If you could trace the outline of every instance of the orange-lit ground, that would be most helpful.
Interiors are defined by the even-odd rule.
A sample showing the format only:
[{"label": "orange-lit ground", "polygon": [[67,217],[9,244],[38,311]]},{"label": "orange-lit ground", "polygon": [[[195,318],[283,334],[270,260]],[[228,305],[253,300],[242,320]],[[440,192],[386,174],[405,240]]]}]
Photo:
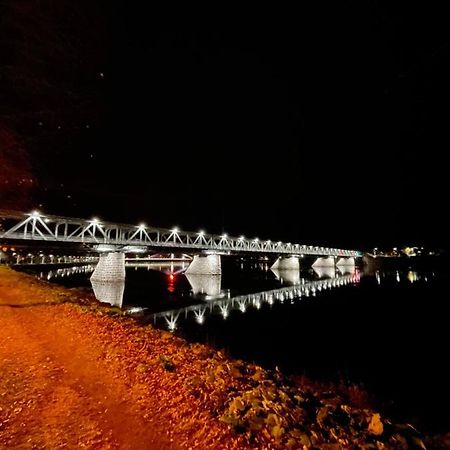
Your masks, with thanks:
[{"label": "orange-lit ground", "polygon": [[[189,448],[247,448],[241,437],[233,437],[227,426],[206,412],[192,394],[192,388],[186,385],[190,378],[186,373],[195,356],[184,343],[164,333],[138,327],[98,314],[87,314],[72,304],[51,304],[71,295],[62,289],[43,285],[24,275],[0,267],[0,448],[46,449],[73,448],[166,449]],[[159,355],[170,355],[176,352],[179,358],[186,358],[186,367],[169,372],[160,363]]]},{"label": "orange-lit ground", "polygon": [[410,426],[393,423],[360,401],[352,401],[352,395],[320,384],[295,383],[277,372],[268,372],[252,364],[230,360],[219,352],[200,344],[190,344],[166,332],[139,325],[118,311],[98,304],[83,291],[63,289],[0,266],[0,449],[206,449],[269,449],[306,450],[314,448],[329,450],[352,449],[370,449],[445,448],[450,442],[450,435],[432,438],[426,448],[422,436]]}]

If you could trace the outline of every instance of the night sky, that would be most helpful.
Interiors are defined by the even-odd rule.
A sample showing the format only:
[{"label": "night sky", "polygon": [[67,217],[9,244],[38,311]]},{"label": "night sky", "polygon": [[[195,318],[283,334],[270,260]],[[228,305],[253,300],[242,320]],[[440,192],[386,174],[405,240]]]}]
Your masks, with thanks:
[{"label": "night sky", "polygon": [[0,208],[23,210],[38,208],[47,213],[134,223],[144,221],[150,225],[240,235],[309,244],[362,249],[387,245],[448,245],[447,191],[450,103],[450,45],[447,14],[423,2],[420,9],[408,3],[367,1],[339,2],[339,6],[324,5],[288,11],[194,11],[165,14],[134,2],[47,0],[0,0]]}]

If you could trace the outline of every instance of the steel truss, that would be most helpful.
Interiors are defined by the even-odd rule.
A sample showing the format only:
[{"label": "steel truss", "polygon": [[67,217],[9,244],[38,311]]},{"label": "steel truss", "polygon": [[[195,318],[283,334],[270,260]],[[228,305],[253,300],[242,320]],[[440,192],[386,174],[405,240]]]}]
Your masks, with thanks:
[{"label": "steel truss", "polygon": [[348,250],[279,242],[273,242],[269,240],[249,239],[242,237],[229,237],[225,235],[214,235],[201,232],[190,232],[150,227],[143,225],[136,225],[119,224],[101,221],[97,219],[88,220],[41,214],[37,212],[27,213],[11,213],[0,211],[0,219],[3,225],[0,231],[0,239],[8,239],[89,244],[99,251],[139,251],[159,248],[185,250],[193,252],[208,252],[221,254],[254,253],[273,254],[291,256],[313,255],[318,256],[353,257],[363,256],[360,251]]}]

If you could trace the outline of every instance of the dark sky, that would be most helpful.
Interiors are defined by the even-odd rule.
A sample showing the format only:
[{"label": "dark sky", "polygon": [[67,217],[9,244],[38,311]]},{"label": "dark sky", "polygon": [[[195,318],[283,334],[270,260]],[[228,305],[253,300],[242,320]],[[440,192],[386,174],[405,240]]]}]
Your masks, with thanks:
[{"label": "dark sky", "polygon": [[152,225],[196,229],[311,244],[359,248],[388,245],[447,245],[446,193],[448,170],[446,155],[449,148],[449,35],[445,12],[422,2],[422,8],[399,2],[358,1],[293,10],[263,11],[211,11],[164,14],[134,2],[47,0],[0,0],[0,153],[3,205],[17,209],[38,207],[49,213],[135,223],[143,220]]}]

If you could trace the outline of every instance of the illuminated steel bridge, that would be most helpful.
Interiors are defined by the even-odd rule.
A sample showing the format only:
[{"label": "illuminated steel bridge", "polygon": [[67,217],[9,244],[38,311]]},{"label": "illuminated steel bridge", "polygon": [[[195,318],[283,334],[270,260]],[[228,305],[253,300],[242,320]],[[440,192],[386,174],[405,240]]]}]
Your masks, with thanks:
[{"label": "illuminated steel bridge", "polygon": [[363,255],[357,251],[281,242],[268,240],[248,239],[243,236],[231,237],[226,234],[218,235],[208,234],[203,231],[195,232],[182,231],[176,228],[169,229],[150,227],[144,224],[130,225],[107,222],[94,218],[90,220],[41,214],[36,211],[29,213],[0,211],[0,239],[11,240],[37,241],[84,244],[100,253],[100,260],[93,277],[100,279],[119,279],[125,277],[124,253],[148,252],[153,250],[173,252],[177,251],[193,254],[194,258],[187,271],[191,273],[213,274],[221,272],[220,255],[257,254],[272,255],[278,258],[273,266],[279,269],[299,269],[299,258],[306,256],[315,256],[319,258],[315,264],[326,266],[344,264],[354,264],[354,259]]}]

